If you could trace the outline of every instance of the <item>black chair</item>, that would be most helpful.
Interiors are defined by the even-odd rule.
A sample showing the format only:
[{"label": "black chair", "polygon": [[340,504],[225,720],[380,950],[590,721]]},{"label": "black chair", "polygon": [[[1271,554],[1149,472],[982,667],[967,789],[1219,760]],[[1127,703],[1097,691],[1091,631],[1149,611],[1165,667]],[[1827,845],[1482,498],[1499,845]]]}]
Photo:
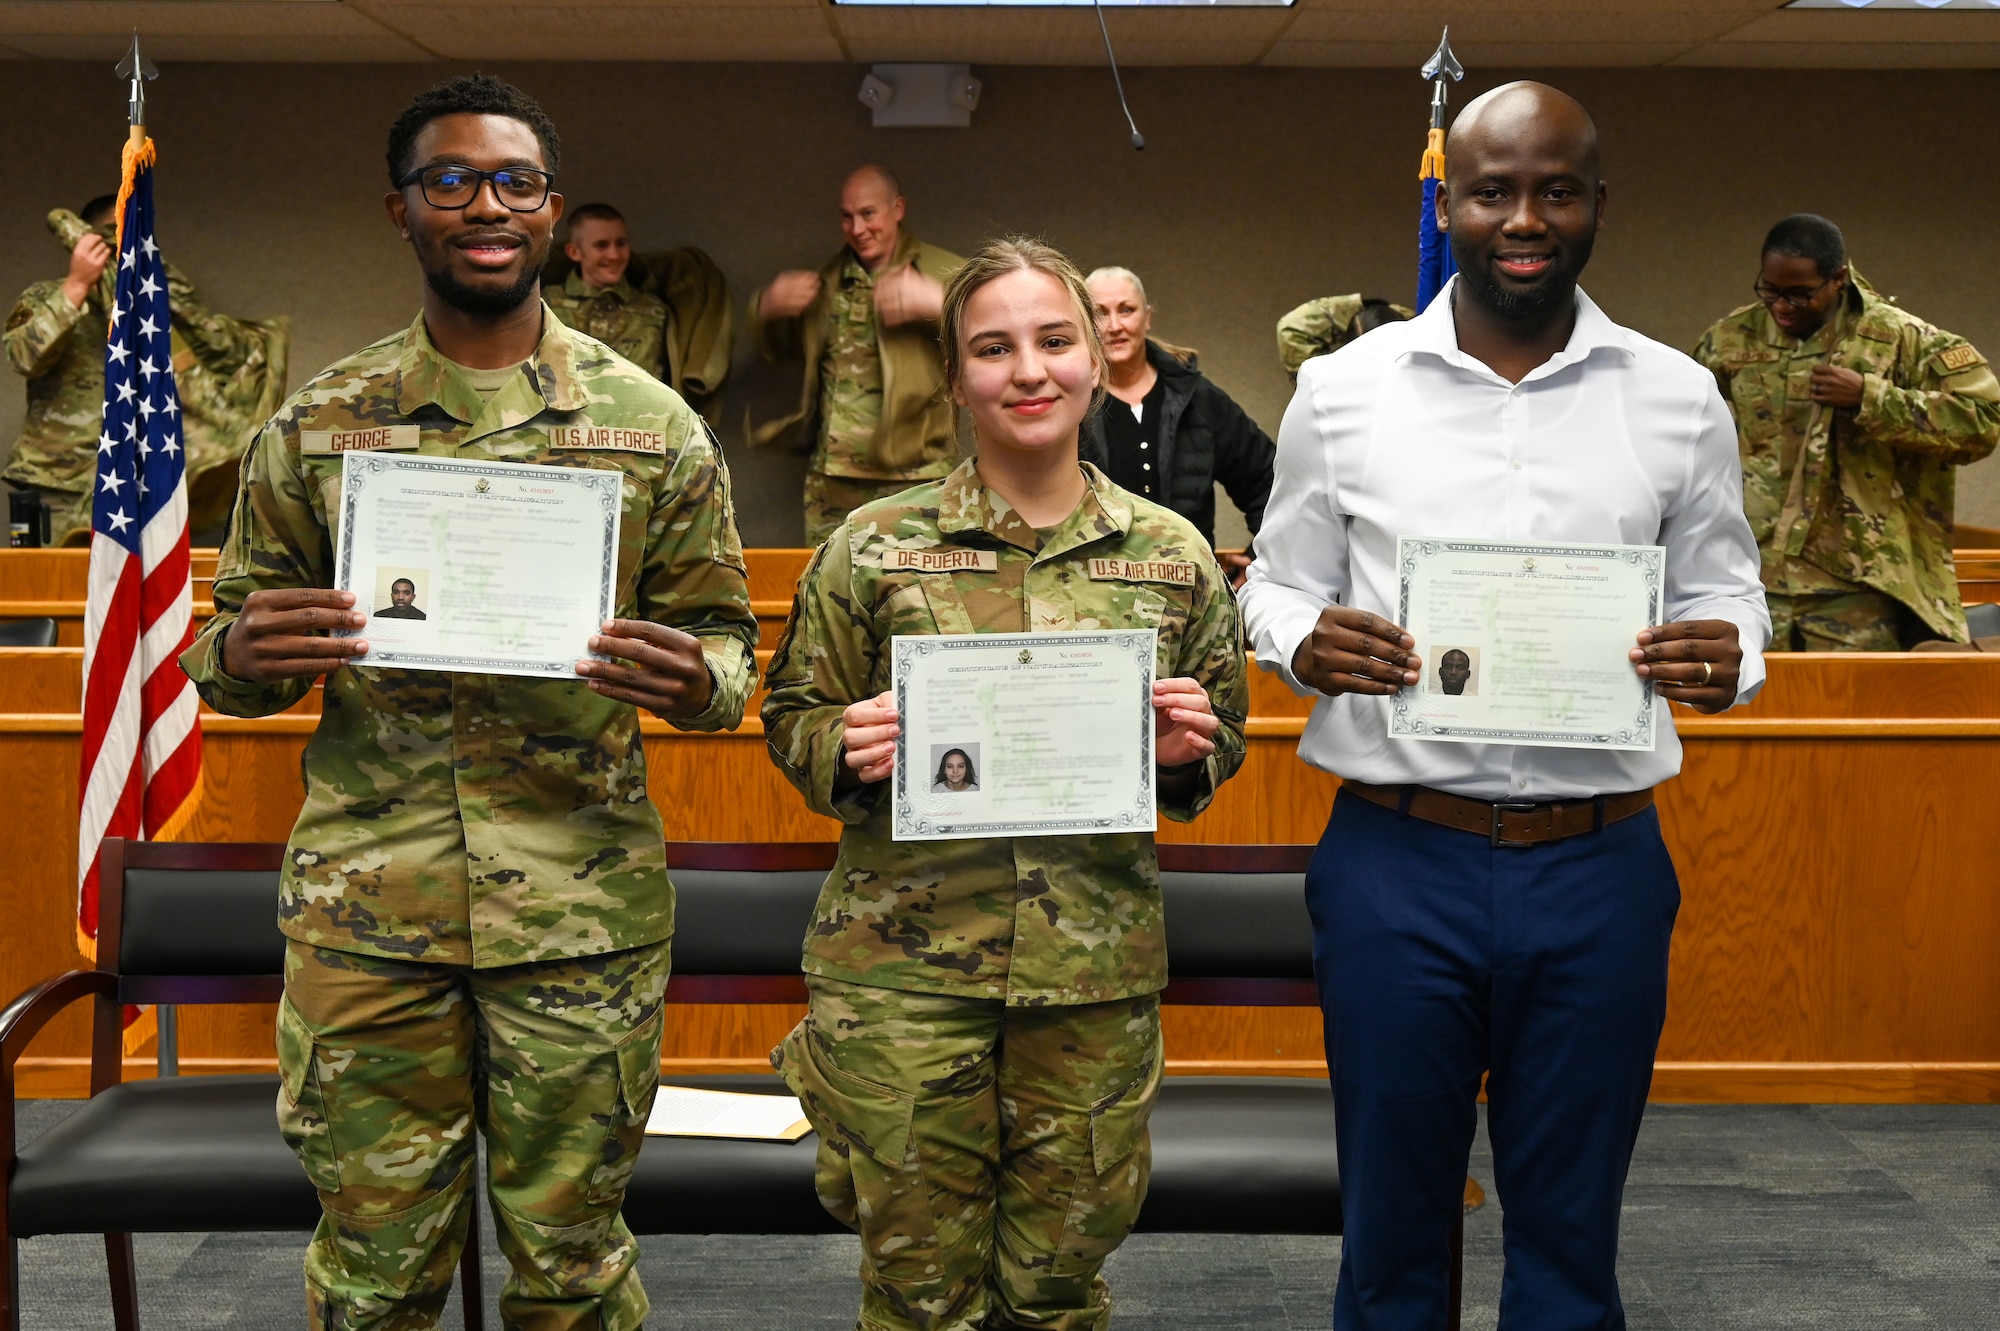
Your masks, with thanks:
[{"label": "black chair", "polygon": [[[1151,1116],[1152,1181],[1137,1227],[1143,1232],[1339,1235],[1342,1227],[1332,1098],[1325,1078],[1170,1076]],[[1313,847],[1159,845],[1172,980],[1161,1000],[1174,1005],[1317,1006],[1302,878]],[[831,844],[669,843],[669,866],[678,891],[669,1002],[802,1004],[807,994],[798,971],[800,942],[836,848]],[[654,1137],[642,1149],[625,1202],[624,1217],[637,1234],[841,1233],[818,1204],[813,1191],[814,1137],[790,1144]],[[787,1093],[776,1074],[673,1077],[675,1084],[773,1094]],[[1449,1237],[1450,1327],[1459,1327],[1463,1217]]]},{"label": "black chair", "polygon": [[[276,1076],[220,1076],[119,1083],[123,1003],[276,1002],[284,942],[275,927],[276,878],[283,846],[105,842],[99,967],[43,982],[0,1013],[0,1147],[6,1150],[8,1188],[0,1202],[0,1331],[19,1331],[17,1239],[56,1232],[105,1234],[117,1331],[138,1331],[131,1233],[227,1230],[310,1231],[320,1216],[315,1193],[275,1128]],[[1323,1078],[1174,1076],[1166,1079],[1152,1117],[1153,1173],[1140,1231],[1338,1235],[1341,1220],[1331,1095]],[[1166,845],[1159,846],[1173,976],[1164,1003],[1315,1006],[1302,878],[1311,847]],[[668,862],[679,892],[669,1002],[802,1004],[799,943],[835,849],[832,844],[668,844]],[[635,1168],[623,1215],[638,1234],[812,1234],[844,1232],[818,1204],[813,1185],[815,1139],[790,1144],[650,1137]],[[36,1032],[64,1006],[93,998],[92,1099],[54,1129],[16,1151],[14,1066]],[[786,1094],[776,1074],[675,1076],[676,1085]],[[466,1247],[459,1274],[468,1331],[481,1327],[477,1241]],[[1450,1327],[1458,1328],[1463,1226],[1455,1224],[1449,1245]]]},{"label": "black chair", "polygon": [[0,648],[46,648],[56,646],[58,639],[58,625],[54,618],[37,617],[16,619],[0,619]]},{"label": "black chair", "polygon": [[[284,941],[276,926],[277,882],[284,845],[131,842],[109,837],[101,854],[98,968],[68,972],[32,988],[0,1013],[0,1150],[4,1150],[6,1189],[0,1199],[0,1331],[20,1331],[18,1240],[39,1235],[102,1233],[105,1237],[115,1327],[120,1331],[139,1329],[133,1232],[312,1231],[321,1216],[316,1192],[276,1129],[276,1075],[177,1077],[121,1083],[124,1004],[275,1003],[281,994]],[[14,1068],[37,1032],[61,1010],[85,998],[92,1000],[91,1097],[62,1122],[23,1148],[16,1143]],[[467,1331],[482,1325],[476,1240],[460,1267]]]}]

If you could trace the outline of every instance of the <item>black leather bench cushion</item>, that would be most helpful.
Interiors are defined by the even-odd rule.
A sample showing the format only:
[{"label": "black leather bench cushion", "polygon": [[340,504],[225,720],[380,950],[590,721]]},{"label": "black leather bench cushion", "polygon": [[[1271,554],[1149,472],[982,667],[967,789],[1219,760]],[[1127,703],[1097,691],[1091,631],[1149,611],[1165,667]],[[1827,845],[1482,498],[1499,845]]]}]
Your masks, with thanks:
[{"label": "black leather bench cushion", "polygon": [[275,1111],[279,1082],[273,1075],[187,1077],[126,1083],[95,1097],[22,1150],[10,1193],[14,1232],[23,1236],[54,1233],[312,1230],[320,1216],[316,1193],[277,1130]]},{"label": "black leather bench cushion", "polygon": [[1334,1137],[1334,1103],[1326,1079],[1187,1076],[1166,1078],[1150,1122],[1154,1166],[1149,1192],[1137,1226],[1141,1232],[1328,1235],[1341,1233],[1340,1188]]},{"label": "black leather bench cushion", "polygon": [[[1303,875],[1286,873],[1163,873],[1169,965],[1175,977],[1284,978],[1312,978],[1312,932],[1303,897]],[[671,872],[677,891],[673,968],[680,975],[789,975],[797,972],[803,939],[826,874],[816,870],[738,872],[681,868]]]},{"label": "black leather bench cushion", "polygon": [[129,869],[126,878],[118,968],[126,975],[177,976],[276,975],[282,973],[285,941],[278,928],[278,871],[194,871],[159,869]]},{"label": "black leather bench cushion", "polygon": [[1303,874],[1163,872],[1162,877],[1169,968],[1173,978],[1312,978],[1312,927],[1304,899]]},{"label": "black leather bench cushion", "polygon": [[821,870],[744,872],[677,868],[670,875],[676,889],[675,932],[672,947],[673,972],[678,975],[795,975],[799,971],[803,940],[827,873]]},{"label": "black leather bench cushion", "polygon": [[[21,1237],[51,1233],[311,1230],[320,1215],[316,1195],[276,1130],[276,1077],[206,1076],[126,1083],[94,1098],[22,1150],[11,1192],[14,1229]],[[1334,1156],[1332,1103],[1326,1081],[1303,1078],[1167,1078],[1151,1122],[1154,1162],[1151,1190],[1138,1227],[1153,1232],[1335,1234],[1339,1226],[1339,1181]],[[816,1137],[790,1144],[656,1137],[647,1139],[626,1200],[625,1217],[636,1233],[835,1233],[841,1229],[818,1204],[813,1186]],[[784,1090],[776,1075],[674,1077],[676,1084],[770,1093]]]},{"label": "black leather bench cushion", "polygon": [[[1139,1229],[1156,1232],[1338,1234],[1340,1221],[1332,1100],[1324,1079],[1187,1077],[1167,1079],[1151,1121],[1154,1175]],[[794,1144],[652,1137],[645,1143],[623,1210],[634,1233],[833,1233],[841,1230],[815,1200],[813,1174],[817,1138],[809,1136]],[[676,1084],[768,1093],[784,1091],[777,1076],[673,1077]]]},{"label": "black leather bench cushion", "polygon": [[[636,1234],[808,1234],[845,1232],[818,1203],[813,1182],[818,1136],[810,1134],[794,1143],[648,1136],[628,1190],[623,1213],[628,1225]],[[776,1074],[670,1076],[671,1084],[717,1090],[775,1094],[790,1093]]]}]

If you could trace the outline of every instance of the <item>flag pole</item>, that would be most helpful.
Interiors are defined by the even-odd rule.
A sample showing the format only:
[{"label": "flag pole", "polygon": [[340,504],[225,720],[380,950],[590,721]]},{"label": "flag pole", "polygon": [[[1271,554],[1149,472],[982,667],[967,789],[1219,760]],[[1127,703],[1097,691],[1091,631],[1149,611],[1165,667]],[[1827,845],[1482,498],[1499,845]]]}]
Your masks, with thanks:
[{"label": "flag pole", "polygon": [[1446,118],[1449,83],[1463,80],[1464,69],[1449,46],[1449,29],[1447,25],[1437,49],[1420,69],[1421,76],[1432,83],[1431,115],[1425,150],[1420,162],[1419,272],[1416,307],[1420,313],[1455,271],[1446,237],[1436,229],[1435,196],[1438,184],[1445,179]]},{"label": "flag pole", "polygon": [[128,139],[134,143],[142,142],[145,137],[145,82],[158,78],[158,69],[141,52],[138,31],[134,29],[130,50],[117,66],[116,75],[129,80],[128,102],[129,130]]}]

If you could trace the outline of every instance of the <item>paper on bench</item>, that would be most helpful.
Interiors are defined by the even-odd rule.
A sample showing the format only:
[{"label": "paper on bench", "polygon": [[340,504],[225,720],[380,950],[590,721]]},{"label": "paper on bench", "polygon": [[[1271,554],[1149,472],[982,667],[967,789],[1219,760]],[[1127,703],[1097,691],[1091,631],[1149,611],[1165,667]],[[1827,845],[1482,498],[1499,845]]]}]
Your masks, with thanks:
[{"label": "paper on bench", "polygon": [[797,1097],[716,1091],[663,1085],[659,1086],[646,1125],[647,1134],[795,1142],[812,1131]]}]

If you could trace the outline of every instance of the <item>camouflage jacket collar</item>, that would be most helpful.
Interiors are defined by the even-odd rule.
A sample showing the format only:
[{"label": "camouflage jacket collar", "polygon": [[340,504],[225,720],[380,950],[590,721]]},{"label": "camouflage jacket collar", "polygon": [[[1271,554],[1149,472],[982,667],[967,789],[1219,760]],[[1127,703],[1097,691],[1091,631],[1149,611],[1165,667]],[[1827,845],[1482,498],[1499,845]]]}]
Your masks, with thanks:
[{"label": "camouflage jacket collar", "polygon": [[[1629,331],[1612,321],[1580,286],[1575,291],[1576,322],[1566,346],[1522,378],[1524,384],[1548,377],[1570,366],[1583,364],[1601,349],[1629,358],[1637,354]],[[1459,349],[1453,303],[1461,278],[1455,275],[1412,323],[1415,334],[1402,355],[1431,354],[1454,366],[1490,376],[1495,372]]]},{"label": "camouflage jacket collar", "polygon": [[1080,462],[1088,486],[1082,500],[1046,542],[1003,498],[984,483],[977,470],[976,459],[967,459],[939,483],[938,527],[941,534],[978,532],[1036,554],[1038,558],[1052,558],[1109,536],[1123,537],[1131,528],[1135,516],[1130,498],[1093,464]]},{"label": "camouflage jacket collar", "polygon": [[406,336],[397,371],[397,411],[406,418],[431,403],[462,423],[482,426],[481,433],[513,427],[532,419],[545,408],[568,412],[582,410],[589,402],[579,374],[580,351],[576,344],[577,336],[543,304],[542,338],[529,361],[519,389],[511,384],[488,403],[453,369],[453,363],[434,347],[420,311]]},{"label": "camouflage jacket collar", "polygon": [[899,228],[897,241],[886,261],[871,273],[850,245],[844,247],[822,270],[822,277],[838,278],[850,264],[873,280],[883,274],[914,262],[919,258],[918,251],[923,247],[909,226],[903,226]]},{"label": "camouflage jacket collar", "polygon": [[590,300],[602,295],[610,295],[620,303],[629,305],[636,297],[636,291],[627,278],[621,277],[619,281],[607,287],[595,286],[584,279],[580,269],[573,269],[565,278],[563,288],[566,295],[579,300]]},{"label": "camouflage jacket collar", "polygon": [[1741,313],[1754,338],[1787,354],[1828,355],[1847,339],[1857,335],[1880,341],[1896,340],[1896,315],[1902,311],[1883,296],[1849,263],[1850,285],[1836,312],[1808,338],[1797,339],[1781,330],[1767,308],[1758,302],[1742,308]]}]

